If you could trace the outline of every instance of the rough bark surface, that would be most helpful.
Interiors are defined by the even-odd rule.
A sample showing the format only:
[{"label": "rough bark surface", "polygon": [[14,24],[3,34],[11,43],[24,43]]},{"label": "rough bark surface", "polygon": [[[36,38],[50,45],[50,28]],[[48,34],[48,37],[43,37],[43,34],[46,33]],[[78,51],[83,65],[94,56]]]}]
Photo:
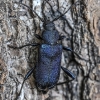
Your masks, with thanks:
[{"label": "rough bark surface", "polygon": [[[34,82],[35,81],[32,75],[30,77],[25,83],[22,90],[21,94],[18,100],[100,100],[100,1],[98,0],[80,0],[78,1],[82,1],[71,8],[65,15],[56,21],[54,22],[56,28],[59,32],[59,34],[64,35],[67,37],[62,41],[62,45],[68,46],[69,47],[82,57],[83,59],[78,58],[75,54],[73,54],[70,52],[63,51],[62,56],[61,66],[63,66],[67,68],[72,72],[75,74],[76,78],[71,82],[69,82],[65,84],[57,86],[49,91],[46,95],[44,95],[36,89]],[[0,100],[15,100],[16,97],[20,90],[23,79],[28,70],[35,66],[37,59],[38,52],[36,47],[31,47],[31,46],[18,50],[13,49],[8,47],[8,43],[9,45],[20,46],[29,43],[35,43],[40,42],[41,44],[41,41],[37,39],[34,35],[34,33],[41,35],[43,28],[43,24],[35,14],[26,7],[23,6],[17,3],[20,0],[0,0]],[[43,17],[43,11],[44,11],[46,18],[50,19],[51,21],[54,17],[55,18],[63,13],[73,4],[78,0],[48,0],[49,3],[45,2],[44,3],[42,2],[46,0],[23,0],[23,3],[27,5],[31,8],[35,10],[42,19]],[[63,82],[64,81],[69,78],[61,71],[59,82]],[[66,39],[69,38],[69,40]],[[53,9],[54,11],[51,10]]]}]

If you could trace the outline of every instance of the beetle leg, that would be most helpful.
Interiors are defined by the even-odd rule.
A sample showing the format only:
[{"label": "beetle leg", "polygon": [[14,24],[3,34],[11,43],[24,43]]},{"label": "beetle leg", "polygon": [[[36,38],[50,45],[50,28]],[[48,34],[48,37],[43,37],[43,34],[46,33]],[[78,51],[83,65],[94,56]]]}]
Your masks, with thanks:
[{"label": "beetle leg", "polygon": [[63,35],[61,36],[60,34],[59,39],[59,40],[63,40],[65,38],[67,39],[65,40],[70,40],[70,38],[66,38],[67,37]]},{"label": "beetle leg", "polygon": [[15,49],[22,49],[23,47],[30,46],[38,46],[40,44],[38,43],[33,43],[35,44],[31,43],[33,44],[28,44],[17,47],[16,46],[8,45],[8,47]]},{"label": "beetle leg", "polygon": [[81,59],[87,61],[89,61],[81,57],[75,52],[70,48],[68,47],[63,46],[63,49],[69,51],[70,51],[80,58]]},{"label": "beetle leg", "polygon": [[35,37],[41,40],[43,40],[42,37],[37,34],[34,34]]},{"label": "beetle leg", "polygon": [[14,100],[17,100],[21,93],[23,86],[25,82],[25,79],[26,81],[29,77],[34,71],[35,67],[31,69],[30,69],[25,76],[21,87],[20,91],[17,96]]},{"label": "beetle leg", "polygon": [[69,76],[73,79],[75,79],[75,75],[70,71],[68,69],[61,66],[61,69]]},{"label": "beetle leg", "polygon": [[71,77],[73,79],[71,80],[70,80],[62,82],[57,83],[56,85],[60,85],[73,81],[75,79],[75,75],[70,71],[68,69],[61,66],[61,68],[65,73],[67,75]]},{"label": "beetle leg", "polygon": [[60,34],[59,39],[60,40],[61,40],[65,38],[65,36],[63,35],[61,36]]},{"label": "beetle leg", "polygon": [[21,3],[22,3],[23,0],[18,1]]},{"label": "beetle leg", "polygon": [[24,78],[24,80],[27,80],[28,78],[33,72],[35,68],[35,67],[31,69],[27,72],[27,73]]},{"label": "beetle leg", "polygon": [[70,82],[74,80],[73,79],[71,80],[70,80],[62,82],[57,83],[56,86],[59,85],[65,84]]}]

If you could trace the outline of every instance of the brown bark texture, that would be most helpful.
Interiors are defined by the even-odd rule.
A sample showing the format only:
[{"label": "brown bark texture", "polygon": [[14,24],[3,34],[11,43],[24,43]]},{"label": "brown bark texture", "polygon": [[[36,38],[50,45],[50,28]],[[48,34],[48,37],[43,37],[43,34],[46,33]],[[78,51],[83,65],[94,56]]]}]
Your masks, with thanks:
[{"label": "brown bark texture", "polygon": [[[71,8],[66,14],[54,22],[55,26],[58,31],[60,35],[63,35],[67,37],[62,40],[62,45],[72,48],[73,51],[80,55],[82,59],[81,59],[76,55],[69,51],[63,51],[62,53],[61,66],[62,66],[68,69],[75,74],[76,78],[72,81],[65,84],[60,85],[56,86],[52,89],[50,89],[48,93],[44,95],[36,89],[35,80],[32,74],[25,82],[20,95],[18,99],[16,100],[100,100],[100,0],[78,0],[81,1],[77,3],[73,6]],[[41,40],[37,39],[34,35],[35,33],[41,36],[41,34],[43,30],[43,22],[41,22],[37,16],[30,10],[26,7],[16,2],[19,2],[19,0],[0,0],[0,100],[15,100],[16,97],[20,90],[23,80],[24,77],[29,70],[36,65],[36,63],[38,56],[38,49],[35,47],[30,46],[20,49],[13,49],[8,47],[7,45],[19,46],[24,45],[30,43],[41,43]],[[46,19],[47,17],[50,21],[51,20],[57,17],[69,9],[70,6],[76,2],[78,1],[76,0],[23,0],[22,2],[27,5],[32,9],[36,11],[36,12],[40,17]],[[70,79],[69,77],[65,75],[65,73],[61,70],[59,81],[59,82],[63,82]],[[45,18],[44,17],[45,14]]]}]

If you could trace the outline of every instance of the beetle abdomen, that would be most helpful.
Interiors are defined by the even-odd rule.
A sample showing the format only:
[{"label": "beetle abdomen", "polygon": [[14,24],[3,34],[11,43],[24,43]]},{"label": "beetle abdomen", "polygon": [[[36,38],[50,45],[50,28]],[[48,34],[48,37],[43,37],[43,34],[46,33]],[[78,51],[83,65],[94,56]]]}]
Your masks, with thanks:
[{"label": "beetle abdomen", "polygon": [[38,61],[35,72],[36,83],[42,88],[50,88],[54,86],[54,84],[55,86],[57,82],[59,77],[60,72],[61,58],[62,50],[62,46],[58,44],[54,45],[42,44],[40,47],[39,52],[39,56]]}]

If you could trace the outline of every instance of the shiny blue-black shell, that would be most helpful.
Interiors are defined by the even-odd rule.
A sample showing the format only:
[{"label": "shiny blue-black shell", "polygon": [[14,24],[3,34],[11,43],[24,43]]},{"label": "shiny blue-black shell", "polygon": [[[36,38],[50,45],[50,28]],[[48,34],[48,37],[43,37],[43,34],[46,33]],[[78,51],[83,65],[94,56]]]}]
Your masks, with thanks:
[{"label": "shiny blue-black shell", "polygon": [[34,73],[35,77],[37,86],[41,89],[45,89],[47,88],[49,89],[53,87],[57,84],[59,78],[61,65],[61,61],[62,49],[62,45],[58,44],[53,45],[45,44],[41,44],[39,48],[38,58],[38,62],[37,62],[35,70],[35,75]]}]

